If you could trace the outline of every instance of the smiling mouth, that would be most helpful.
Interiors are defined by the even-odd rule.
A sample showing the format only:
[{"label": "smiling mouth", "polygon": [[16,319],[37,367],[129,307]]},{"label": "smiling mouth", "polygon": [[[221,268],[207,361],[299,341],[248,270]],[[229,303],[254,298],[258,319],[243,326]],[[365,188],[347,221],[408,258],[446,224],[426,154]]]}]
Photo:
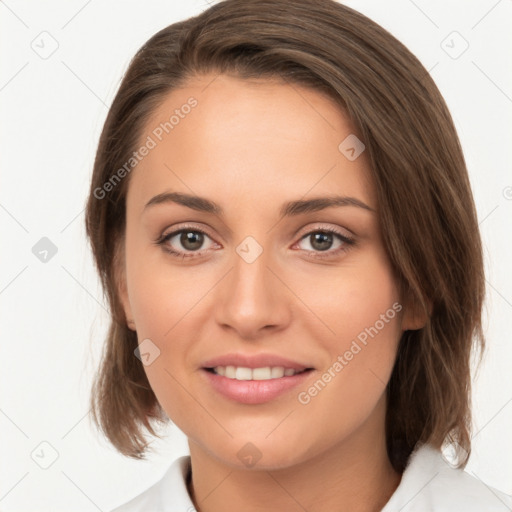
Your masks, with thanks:
[{"label": "smiling mouth", "polygon": [[245,381],[249,380],[254,381],[258,381],[279,379],[289,377],[311,371],[314,368],[308,368],[301,370],[296,370],[291,368],[279,367],[278,366],[272,367],[248,368],[249,367],[234,366],[228,365],[230,366],[218,366],[210,368],[203,368],[207,371],[214,374],[234,380]]}]

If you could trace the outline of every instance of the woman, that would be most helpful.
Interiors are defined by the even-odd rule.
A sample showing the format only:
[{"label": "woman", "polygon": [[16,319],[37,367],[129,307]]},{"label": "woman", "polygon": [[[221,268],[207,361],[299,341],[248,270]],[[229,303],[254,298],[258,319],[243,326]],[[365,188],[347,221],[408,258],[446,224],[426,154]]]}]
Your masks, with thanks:
[{"label": "woman", "polygon": [[[94,419],[117,449],[128,457],[143,458],[154,425],[171,420],[187,435],[191,455],[177,459],[159,482],[115,511],[156,510],[262,510],[439,511],[506,510],[512,499],[463,471],[471,451],[470,356],[473,348],[485,348],[480,321],[484,290],[481,242],[463,154],[447,106],[425,68],[402,44],[370,19],[334,1],[224,0],[194,18],[167,27],[150,39],[133,58],[108,115],[98,147],[87,210],[86,225],[97,267],[111,306],[112,320],[92,397]],[[453,465],[440,452],[449,446],[456,452]]]}]

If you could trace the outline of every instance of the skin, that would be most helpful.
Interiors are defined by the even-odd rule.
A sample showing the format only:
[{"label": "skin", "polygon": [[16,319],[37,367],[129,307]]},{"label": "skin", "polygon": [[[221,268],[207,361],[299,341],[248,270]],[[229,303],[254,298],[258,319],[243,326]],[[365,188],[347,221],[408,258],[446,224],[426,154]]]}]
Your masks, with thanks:
[{"label": "skin", "polygon": [[[381,237],[375,195],[365,151],[351,162],[337,148],[342,140],[357,132],[337,104],[317,91],[272,80],[243,80],[221,74],[196,77],[182,89],[172,91],[148,121],[142,141],[192,95],[199,103],[132,171],[127,198],[127,221],[124,264],[120,295],[129,324],[137,332],[139,343],[148,338],[160,349],[160,355],[144,369],[154,392],[167,415],[188,436],[192,468],[191,494],[198,512],[241,511],[378,511],[385,505],[402,477],[393,470],[386,452],[384,424],[386,408],[385,388],[391,373],[402,331],[420,327],[420,323],[405,306],[306,406],[297,400],[298,393],[308,389],[350,346],[354,339],[401,299]],[[246,353],[271,352],[314,366],[306,384],[264,404],[248,405],[232,401],[215,392],[203,377],[202,362],[214,356],[238,351]],[[207,232],[198,258],[175,258],[154,242],[159,236],[182,228],[184,222]],[[279,208],[285,202],[335,194],[355,197],[374,211],[354,206],[331,207],[321,211],[280,219]],[[194,194],[213,200],[226,211],[223,217],[172,203],[143,207],[154,195],[170,191]],[[329,250],[320,251],[311,234],[331,227],[356,241],[351,246],[333,237]],[[235,250],[247,236],[252,236],[264,250],[254,262],[248,264]],[[236,454],[250,441],[262,456],[255,466],[248,468]],[[188,254],[195,252],[182,244],[179,234],[166,244]],[[329,258],[314,257],[330,251]]]}]

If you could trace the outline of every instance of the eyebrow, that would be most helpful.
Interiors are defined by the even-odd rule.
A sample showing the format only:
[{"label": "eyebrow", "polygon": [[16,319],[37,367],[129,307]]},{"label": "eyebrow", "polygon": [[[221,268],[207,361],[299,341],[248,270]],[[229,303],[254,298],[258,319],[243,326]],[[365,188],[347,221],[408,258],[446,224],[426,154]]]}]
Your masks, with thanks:
[{"label": "eyebrow", "polygon": [[[282,205],[280,212],[280,217],[293,216],[320,211],[330,207],[334,207],[351,206],[374,212],[375,210],[357,198],[345,196],[329,196],[327,197],[318,197],[306,200],[296,200],[287,202]],[[144,211],[153,206],[161,204],[173,203],[181,205],[200,212],[210,213],[220,216],[224,216],[224,211],[222,207],[209,199],[193,195],[177,192],[164,192],[153,197],[145,204]]]}]

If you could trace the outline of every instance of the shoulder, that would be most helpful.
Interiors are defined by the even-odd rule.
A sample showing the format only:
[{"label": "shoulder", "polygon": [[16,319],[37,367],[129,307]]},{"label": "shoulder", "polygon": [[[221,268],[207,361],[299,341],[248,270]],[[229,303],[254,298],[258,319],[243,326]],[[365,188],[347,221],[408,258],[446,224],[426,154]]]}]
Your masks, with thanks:
[{"label": "shoulder", "polygon": [[455,510],[463,510],[467,512],[507,512],[512,510],[512,497],[501,491],[489,486],[478,478],[461,469],[454,468],[445,460],[440,451],[425,443],[415,449],[411,455],[401,481],[397,489],[381,512],[425,512],[434,510],[438,512],[447,512]]},{"label": "shoulder", "polygon": [[186,484],[186,480],[187,474],[190,468],[190,456],[182,456],[174,461],[162,477],[162,478],[146,490],[129,501],[112,510],[111,512],[143,512],[147,511],[156,512],[163,512],[169,510],[174,510],[182,512],[191,512],[195,510],[189,496]]}]

